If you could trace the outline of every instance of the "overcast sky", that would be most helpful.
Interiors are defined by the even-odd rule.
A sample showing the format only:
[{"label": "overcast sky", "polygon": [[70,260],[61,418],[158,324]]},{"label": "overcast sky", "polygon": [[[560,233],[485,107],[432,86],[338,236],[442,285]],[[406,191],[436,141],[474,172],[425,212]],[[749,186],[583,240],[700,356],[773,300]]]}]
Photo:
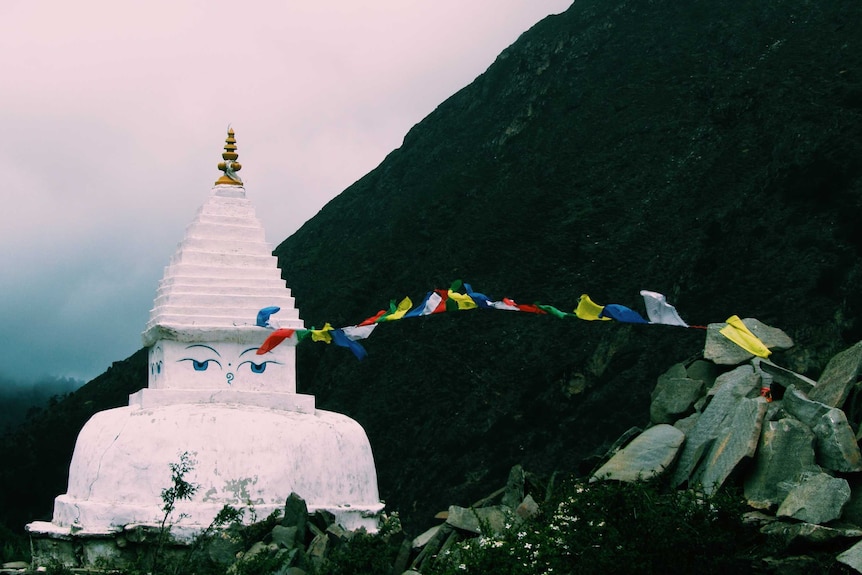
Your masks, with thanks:
[{"label": "overcast sky", "polygon": [[228,124],[234,127],[246,190],[273,246],[290,235],[335,196],[375,167],[400,144],[407,131],[451,95],[483,73],[499,53],[539,20],[568,8],[573,0],[341,0],[222,1],[10,0],[3,3],[3,33],[0,40],[4,61],[0,82],[0,140],[3,207],[0,211],[0,375],[23,381],[46,375],[91,379],[141,347],[140,339],[164,268],[214,182]]}]

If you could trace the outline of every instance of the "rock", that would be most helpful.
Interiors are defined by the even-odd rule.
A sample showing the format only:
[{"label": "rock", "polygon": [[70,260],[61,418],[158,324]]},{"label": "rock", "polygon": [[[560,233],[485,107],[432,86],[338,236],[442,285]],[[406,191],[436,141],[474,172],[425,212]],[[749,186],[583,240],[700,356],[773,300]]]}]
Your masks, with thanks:
[{"label": "rock", "polygon": [[769,573],[773,573],[783,575],[809,575],[812,573],[817,573],[821,568],[821,561],[815,558],[805,555],[800,556],[780,557],[767,557],[762,560],[769,568]]},{"label": "rock", "polygon": [[453,527],[474,533],[488,535],[501,533],[506,523],[512,518],[501,506],[474,508],[467,508],[456,506],[449,506],[449,515],[445,522]]},{"label": "rock", "polygon": [[440,529],[442,525],[435,525],[413,539],[412,544],[412,548],[421,548],[425,546],[437,533]]},{"label": "rock", "polygon": [[807,394],[816,385],[815,381],[800,374],[777,365],[767,359],[756,357],[751,361],[766,373],[772,376],[775,383],[785,388],[793,386]]},{"label": "rock", "polygon": [[701,413],[695,412],[687,417],[677,420],[673,425],[687,436],[696,423]]},{"label": "rock", "polygon": [[812,429],[824,414],[825,415],[832,407],[820,402],[811,400],[807,395],[794,386],[791,386],[787,388],[782,401],[782,406],[786,412]]},{"label": "rock", "polygon": [[741,366],[720,376],[713,387],[714,396],[687,435],[672,477],[672,484],[676,486],[688,481],[695,468],[716,439],[722,432],[728,419],[735,410],[736,405],[744,398],[758,388],[760,379],[754,372],[752,366]]},{"label": "rock", "polygon": [[685,377],[695,380],[703,382],[706,389],[711,388],[721,371],[715,363],[703,360],[696,360],[685,368]]},{"label": "rock", "polygon": [[308,517],[308,512],[306,503],[303,498],[293,492],[288,497],[285,503],[284,511],[284,515],[281,522],[282,526],[288,527],[292,526],[296,528],[296,542],[304,542]]},{"label": "rock", "polygon": [[676,457],[680,447],[685,439],[685,435],[679,430],[669,424],[660,424],[646,430],[625,447],[614,455],[590,478],[591,482],[599,480],[614,480],[630,482],[654,477],[660,474],[670,467]]},{"label": "rock", "polygon": [[294,526],[286,527],[282,525],[276,525],[271,532],[271,536],[272,542],[283,548],[291,549],[297,546],[297,527]]},{"label": "rock", "polygon": [[528,519],[536,515],[539,510],[539,506],[532,496],[528,494],[515,510],[516,516],[522,519]]},{"label": "rock", "polygon": [[[708,324],[704,353],[704,359],[709,360],[719,365],[737,365],[756,357],[739,346],[720,333],[727,324],[723,322]],[[753,318],[742,318],[743,324],[771,350],[786,350],[793,346],[793,340],[780,329],[768,326]]]},{"label": "rock", "polygon": [[837,408],[833,408],[823,415],[813,428],[816,439],[816,449],[817,463],[827,469],[840,472],[853,472],[862,471],[862,455],[853,431],[843,411]]},{"label": "rock", "polygon": [[727,425],[723,427],[704,458],[693,473],[689,481],[701,485],[707,494],[712,493],[720,487],[743,459],[752,457],[755,453],[761,432],[761,427],[768,404],[763,397],[755,398],[740,398],[728,420]]},{"label": "rock", "polygon": [[522,465],[516,465],[511,468],[501,503],[506,506],[513,509],[518,506],[524,497],[525,482],[526,476]]},{"label": "rock", "polygon": [[652,400],[650,406],[650,421],[655,424],[670,424],[694,411],[694,404],[703,394],[705,387],[703,381],[686,378],[659,378],[658,383],[652,393]]},{"label": "rock", "polygon": [[862,528],[862,480],[857,476],[851,476],[847,479],[850,485],[851,493],[850,501],[846,504],[842,513],[842,520],[849,522]]},{"label": "rock", "polygon": [[799,484],[792,488],[776,512],[777,517],[788,517],[812,524],[823,524],[839,518],[843,508],[850,498],[851,494],[849,484],[845,479],[836,478],[822,472],[813,474],[805,474]]},{"label": "rock", "polygon": [[311,559],[313,565],[319,568],[326,556],[326,554],[329,548],[329,538],[324,534],[317,534],[312,540],[308,547],[307,552],[308,557]]},{"label": "rock", "polygon": [[862,532],[856,530],[830,527],[807,523],[791,523],[780,521],[776,521],[762,527],[760,531],[764,534],[781,538],[786,547],[793,548],[797,552],[800,545],[818,546],[841,539],[852,538],[862,536]]},{"label": "rock", "polygon": [[308,516],[308,520],[306,524],[307,528],[312,531],[315,535],[326,530],[328,526],[335,522],[335,518],[334,514],[327,510],[323,509],[316,510],[313,515]]},{"label": "rock", "polygon": [[704,349],[704,358],[713,362],[719,365],[739,365],[749,360],[754,356],[721,334],[720,330],[728,324],[725,323],[714,323],[708,325]]},{"label": "rock", "polygon": [[747,318],[742,320],[746,327],[771,350],[776,351],[785,351],[792,348],[794,344],[793,340],[781,329],[769,326],[754,318]]},{"label": "rock", "polygon": [[243,539],[239,529],[232,527],[223,530],[219,530],[212,534],[206,543],[205,548],[206,555],[210,560],[219,565],[229,565],[235,561],[238,553],[244,549]]},{"label": "rock", "polygon": [[862,572],[862,540],[840,554],[835,558],[839,562],[849,566],[858,572]]},{"label": "rock", "polygon": [[810,399],[821,402],[833,407],[838,407],[842,406],[850,390],[858,381],[862,367],[862,340],[853,346],[832,357],[815,385],[809,394]]},{"label": "rock", "polygon": [[685,365],[682,363],[676,363],[669,368],[662,374],[658,378],[657,385],[661,383],[663,379],[685,378],[689,376],[688,375]]},{"label": "rock", "polygon": [[784,484],[793,480],[803,472],[812,468],[815,463],[814,434],[807,426],[795,419],[787,417],[777,421],[769,421],[764,423],[761,430],[761,435],[752,466],[744,482],[744,493],[749,505],[757,509],[769,509],[781,503],[789,490]]},{"label": "rock", "polygon": [[333,523],[327,527],[325,533],[329,536],[330,540],[334,545],[339,544],[350,538],[352,533],[346,530],[340,525],[337,523]]}]

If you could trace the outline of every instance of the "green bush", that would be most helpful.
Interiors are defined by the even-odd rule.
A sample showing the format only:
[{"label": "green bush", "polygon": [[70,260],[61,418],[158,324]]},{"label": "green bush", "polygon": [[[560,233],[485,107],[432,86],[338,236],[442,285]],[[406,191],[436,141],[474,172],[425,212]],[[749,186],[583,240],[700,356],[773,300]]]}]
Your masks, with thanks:
[{"label": "green bush", "polygon": [[398,515],[394,514],[384,520],[379,532],[375,534],[369,534],[363,531],[354,532],[352,536],[330,552],[325,560],[316,571],[316,575],[378,575],[391,573],[399,552],[404,537]]}]

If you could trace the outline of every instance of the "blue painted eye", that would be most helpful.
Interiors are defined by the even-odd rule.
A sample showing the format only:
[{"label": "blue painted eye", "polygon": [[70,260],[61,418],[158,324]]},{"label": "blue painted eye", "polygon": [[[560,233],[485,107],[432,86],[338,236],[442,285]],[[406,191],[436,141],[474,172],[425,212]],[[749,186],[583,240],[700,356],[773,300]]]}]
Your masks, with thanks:
[{"label": "blue painted eye", "polygon": [[266,369],[267,364],[272,363],[278,363],[280,362],[269,361],[265,361],[258,364],[251,361],[243,361],[238,367],[238,368],[245,364],[249,364],[250,369],[252,373],[258,374],[262,374]]},{"label": "blue painted eye", "polygon": [[193,358],[185,358],[178,361],[187,361],[191,362],[195,371],[206,371],[210,366],[210,362],[220,367],[221,365],[217,360],[213,359],[204,360],[200,361]]}]

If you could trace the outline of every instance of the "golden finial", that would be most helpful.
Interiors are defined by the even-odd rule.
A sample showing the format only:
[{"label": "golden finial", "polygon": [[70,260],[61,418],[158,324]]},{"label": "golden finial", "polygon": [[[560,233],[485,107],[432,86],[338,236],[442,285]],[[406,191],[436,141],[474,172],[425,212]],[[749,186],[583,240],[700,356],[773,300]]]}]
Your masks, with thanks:
[{"label": "golden finial", "polygon": [[236,143],[233,129],[228,127],[228,136],[225,141],[224,151],[222,154],[223,162],[218,163],[218,169],[225,173],[214,183],[217,185],[224,184],[242,186],[243,184],[237,173],[242,167],[240,163],[236,161],[238,157]]}]

